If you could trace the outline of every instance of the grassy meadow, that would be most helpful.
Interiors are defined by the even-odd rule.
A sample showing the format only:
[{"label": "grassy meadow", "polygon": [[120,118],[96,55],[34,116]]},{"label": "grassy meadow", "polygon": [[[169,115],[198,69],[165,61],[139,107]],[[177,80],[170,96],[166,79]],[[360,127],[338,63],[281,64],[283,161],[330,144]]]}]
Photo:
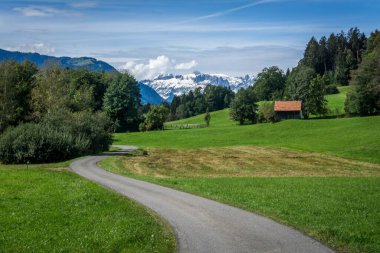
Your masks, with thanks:
[{"label": "grassy meadow", "polygon": [[330,95],[328,95],[325,97],[327,101],[327,106],[329,111],[329,115],[333,116],[337,116],[344,115],[345,113],[344,107],[347,93],[350,88],[350,86],[340,86],[342,87],[338,87],[338,89],[340,92],[341,93]]},{"label": "grassy meadow", "polygon": [[[135,145],[147,151],[147,155],[139,150],[124,156],[108,158],[100,163],[102,167],[112,172],[156,183],[209,198],[264,215],[300,230],[341,252],[380,252],[380,160],[380,117],[292,120],[275,123],[239,126],[229,118],[229,110],[211,112],[211,126],[207,128],[181,129],[172,129],[174,125],[204,124],[204,115],[166,123],[168,130],[142,133],[115,134],[113,143]],[[337,116],[343,114],[345,97],[348,87],[340,87],[341,93],[326,97],[330,111]]]},{"label": "grassy meadow", "polygon": [[[337,158],[333,158],[324,165],[324,158],[318,157],[308,158],[316,163],[305,168],[301,165],[304,161],[295,168],[290,166],[287,160],[283,160],[283,165],[279,167],[276,155],[270,155],[258,166],[246,164],[258,160],[254,157],[251,162],[241,161],[242,165],[241,170],[232,166],[230,161],[221,158],[212,160],[210,164],[205,162],[199,167],[199,161],[208,157],[196,152],[190,152],[187,157],[176,156],[172,150],[163,151],[153,149],[145,158],[135,154],[130,156],[108,158],[100,163],[102,167],[112,172],[159,184],[212,199],[250,211],[264,215],[282,223],[293,227],[319,240],[340,252],[380,252],[380,221],[379,217],[380,209],[380,166],[371,164],[361,163],[341,160],[344,164],[328,167]],[[163,155],[164,151],[169,158],[162,158],[171,161],[165,165],[162,161],[153,162],[157,154]],[[217,166],[224,162],[228,163],[221,168]]]},{"label": "grassy meadow", "polygon": [[[114,144],[125,144],[134,145],[144,148],[150,147],[163,148],[190,148],[219,147],[249,145],[272,147],[279,147],[312,152],[317,152],[335,155],[345,158],[354,159],[376,163],[380,163],[380,116],[358,118],[354,118],[302,120],[290,120],[272,124],[262,124],[238,126],[235,122],[231,121],[228,116],[228,110],[213,112],[211,115],[211,126],[207,128],[161,131],[138,133],[123,133],[115,134],[114,139]],[[197,123],[202,122],[204,116],[200,115],[186,120],[179,121],[178,123]]]},{"label": "grassy meadow", "polygon": [[237,147],[182,149],[173,149],[151,148],[147,149],[149,155],[144,155],[141,149],[124,156],[114,157],[101,161],[100,165],[107,170],[123,175],[159,184],[195,194],[219,201],[267,216],[282,223],[294,227],[323,242],[341,252],[378,252],[380,248],[380,201],[380,165],[321,154],[298,151],[248,146]]},{"label": "grassy meadow", "polygon": [[103,188],[80,177],[73,173],[67,168],[68,162],[54,164],[28,166],[24,165],[10,166],[0,165],[0,252],[176,252],[175,240],[170,228],[154,215],[139,205],[117,194]]},{"label": "grassy meadow", "polygon": [[106,159],[105,164],[113,160],[118,161],[112,166],[114,171],[126,175],[159,178],[210,178],[233,177],[321,177],[365,177],[380,176],[380,165],[371,163],[364,162],[323,154],[297,151],[281,148],[267,148],[255,146],[236,146],[232,147],[177,149],[148,148],[144,154],[142,150],[133,151],[124,156]]}]

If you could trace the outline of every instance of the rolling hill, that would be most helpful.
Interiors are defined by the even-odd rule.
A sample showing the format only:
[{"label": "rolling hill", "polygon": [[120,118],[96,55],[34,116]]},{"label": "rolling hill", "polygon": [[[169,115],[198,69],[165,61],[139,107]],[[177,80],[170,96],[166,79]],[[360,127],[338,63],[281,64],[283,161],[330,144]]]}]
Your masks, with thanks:
[{"label": "rolling hill", "polygon": [[50,64],[57,64],[64,68],[77,69],[84,68],[93,71],[118,72],[115,68],[109,64],[103,61],[100,61],[94,58],[88,57],[70,58],[72,57],[58,57],[43,55],[36,53],[30,53],[7,51],[0,48],[0,60],[13,60],[17,62],[29,61],[35,63],[39,69],[47,66]]}]

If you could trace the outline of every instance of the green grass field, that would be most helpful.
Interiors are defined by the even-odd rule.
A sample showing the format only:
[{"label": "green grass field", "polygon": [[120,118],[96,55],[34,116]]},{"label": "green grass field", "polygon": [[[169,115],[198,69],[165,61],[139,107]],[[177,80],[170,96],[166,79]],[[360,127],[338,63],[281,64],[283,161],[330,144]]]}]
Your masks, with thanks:
[{"label": "green grass field", "polygon": [[[160,184],[216,200],[267,216],[305,232],[341,252],[380,252],[380,246],[380,157],[380,117],[292,120],[271,124],[263,124],[239,126],[229,118],[229,110],[211,112],[211,126],[207,128],[200,128],[139,133],[115,134],[115,143],[134,145],[146,149],[149,154],[144,156],[138,152],[122,157],[113,157],[102,161],[101,165],[106,169],[113,172]],[[345,96],[348,88],[343,86],[340,94],[327,96],[328,106],[336,116],[343,114]],[[168,126],[186,124],[204,124],[204,114],[191,118],[167,123]]]},{"label": "green grass field", "polygon": [[32,165],[27,170],[25,165],[11,166],[0,165],[0,252],[176,252],[175,240],[170,228],[155,216],[137,204],[97,185],[81,178],[71,172],[66,168],[69,162],[49,165]]},{"label": "green grass field", "polygon": [[[300,153],[289,153],[285,150],[260,150],[250,147],[239,147],[241,152],[228,152],[232,149],[218,148],[203,150],[196,149],[178,150],[148,149],[148,157],[137,153],[125,156],[108,158],[100,163],[102,167],[112,172],[148,181],[206,197],[267,216],[298,229],[342,252],[380,252],[380,201],[380,166],[346,160],[337,160],[334,166],[334,157],[318,156]],[[285,152],[287,159],[281,154],[277,152]],[[248,150],[253,152],[244,155]],[[255,152],[260,154],[255,158]]]},{"label": "green grass field", "polygon": [[[380,117],[349,118],[314,120],[290,120],[272,124],[262,124],[238,126],[235,122],[231,121],[228,116],[228,110],[224,110],[211,113],[211,126],[207,128],[179,130],[173,130],[138,133],[127,133],[115,134],[114,143],[134,145],[144,148],[148,147],[171,148],[188,148],[219,147],[245,145],[256,145],[274,147],[281,147],[312,152],[317,152],[331,154],[347,158],[354,159],[376,163],[380,163]],[[181,123],[197,123],[202,122],[204,116],[200,115],[186,120],[178,121]]]}]

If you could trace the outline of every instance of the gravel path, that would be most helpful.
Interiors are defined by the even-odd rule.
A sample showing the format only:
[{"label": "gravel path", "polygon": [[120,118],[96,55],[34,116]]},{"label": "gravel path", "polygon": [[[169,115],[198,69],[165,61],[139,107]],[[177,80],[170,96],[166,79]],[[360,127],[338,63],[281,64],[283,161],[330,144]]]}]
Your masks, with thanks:
[{"label": "gravel path", "polygon": [[[291,253],[302,252],[308,253],[321,252],[334,252],[315,240],[293,229],[275,222],[270,219],[236,208],[200,197],[150,183],[129,178],[105,171],[97,166],[98,162],[108,156],[94,156],[81,159],[71,164],[71,168],[80,175],[113,190],[138,202],[156,212],[172,226],[176,234],[179,252],[184,253],[190,252],[196,253],[253,252],[287,252]],[[135,148],[127,146],[119,146],[127,151]],[[117,151],[113,154],[122,153],[126,151]]]}]

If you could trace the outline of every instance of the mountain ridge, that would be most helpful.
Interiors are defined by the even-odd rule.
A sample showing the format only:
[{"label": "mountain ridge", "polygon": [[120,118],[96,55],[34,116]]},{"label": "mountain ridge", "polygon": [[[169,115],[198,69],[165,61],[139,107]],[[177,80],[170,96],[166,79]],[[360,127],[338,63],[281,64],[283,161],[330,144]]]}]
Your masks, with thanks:
[{"label": "mountain ridge", "polygon": [[57,64],[64,68],[78,69],[83,68],[93,71],[118,72],[115,68],[109,64],[91,57],[70,57],[64,56],[62,57],[50,56],[37,53],[26,52],[12,51],[8,51],[0,48],[0,61],[5,60],[13,60],[17,62],[30,61],[37,65],[38,68],[43,68],[49,66],[49,64]]},{"label": "mountain ridge", "polygon": [[203,89],[208,85],[212,85],[228,87],[235,92],[242,88],[246,88],[254,84],[255,80],[254,76],[247,75],[244,77],[231,77],[227,75],[221,74],[207,74],[196,71],[191,74],[183,75],[176,75],[172,74],[160,75],[151,80],[143,80],[138,83],[140,83],[150,87],[156,91],[159,95],[170,103],[175,95],[178,96],[187,93],[192,90],[199,88]]}]

